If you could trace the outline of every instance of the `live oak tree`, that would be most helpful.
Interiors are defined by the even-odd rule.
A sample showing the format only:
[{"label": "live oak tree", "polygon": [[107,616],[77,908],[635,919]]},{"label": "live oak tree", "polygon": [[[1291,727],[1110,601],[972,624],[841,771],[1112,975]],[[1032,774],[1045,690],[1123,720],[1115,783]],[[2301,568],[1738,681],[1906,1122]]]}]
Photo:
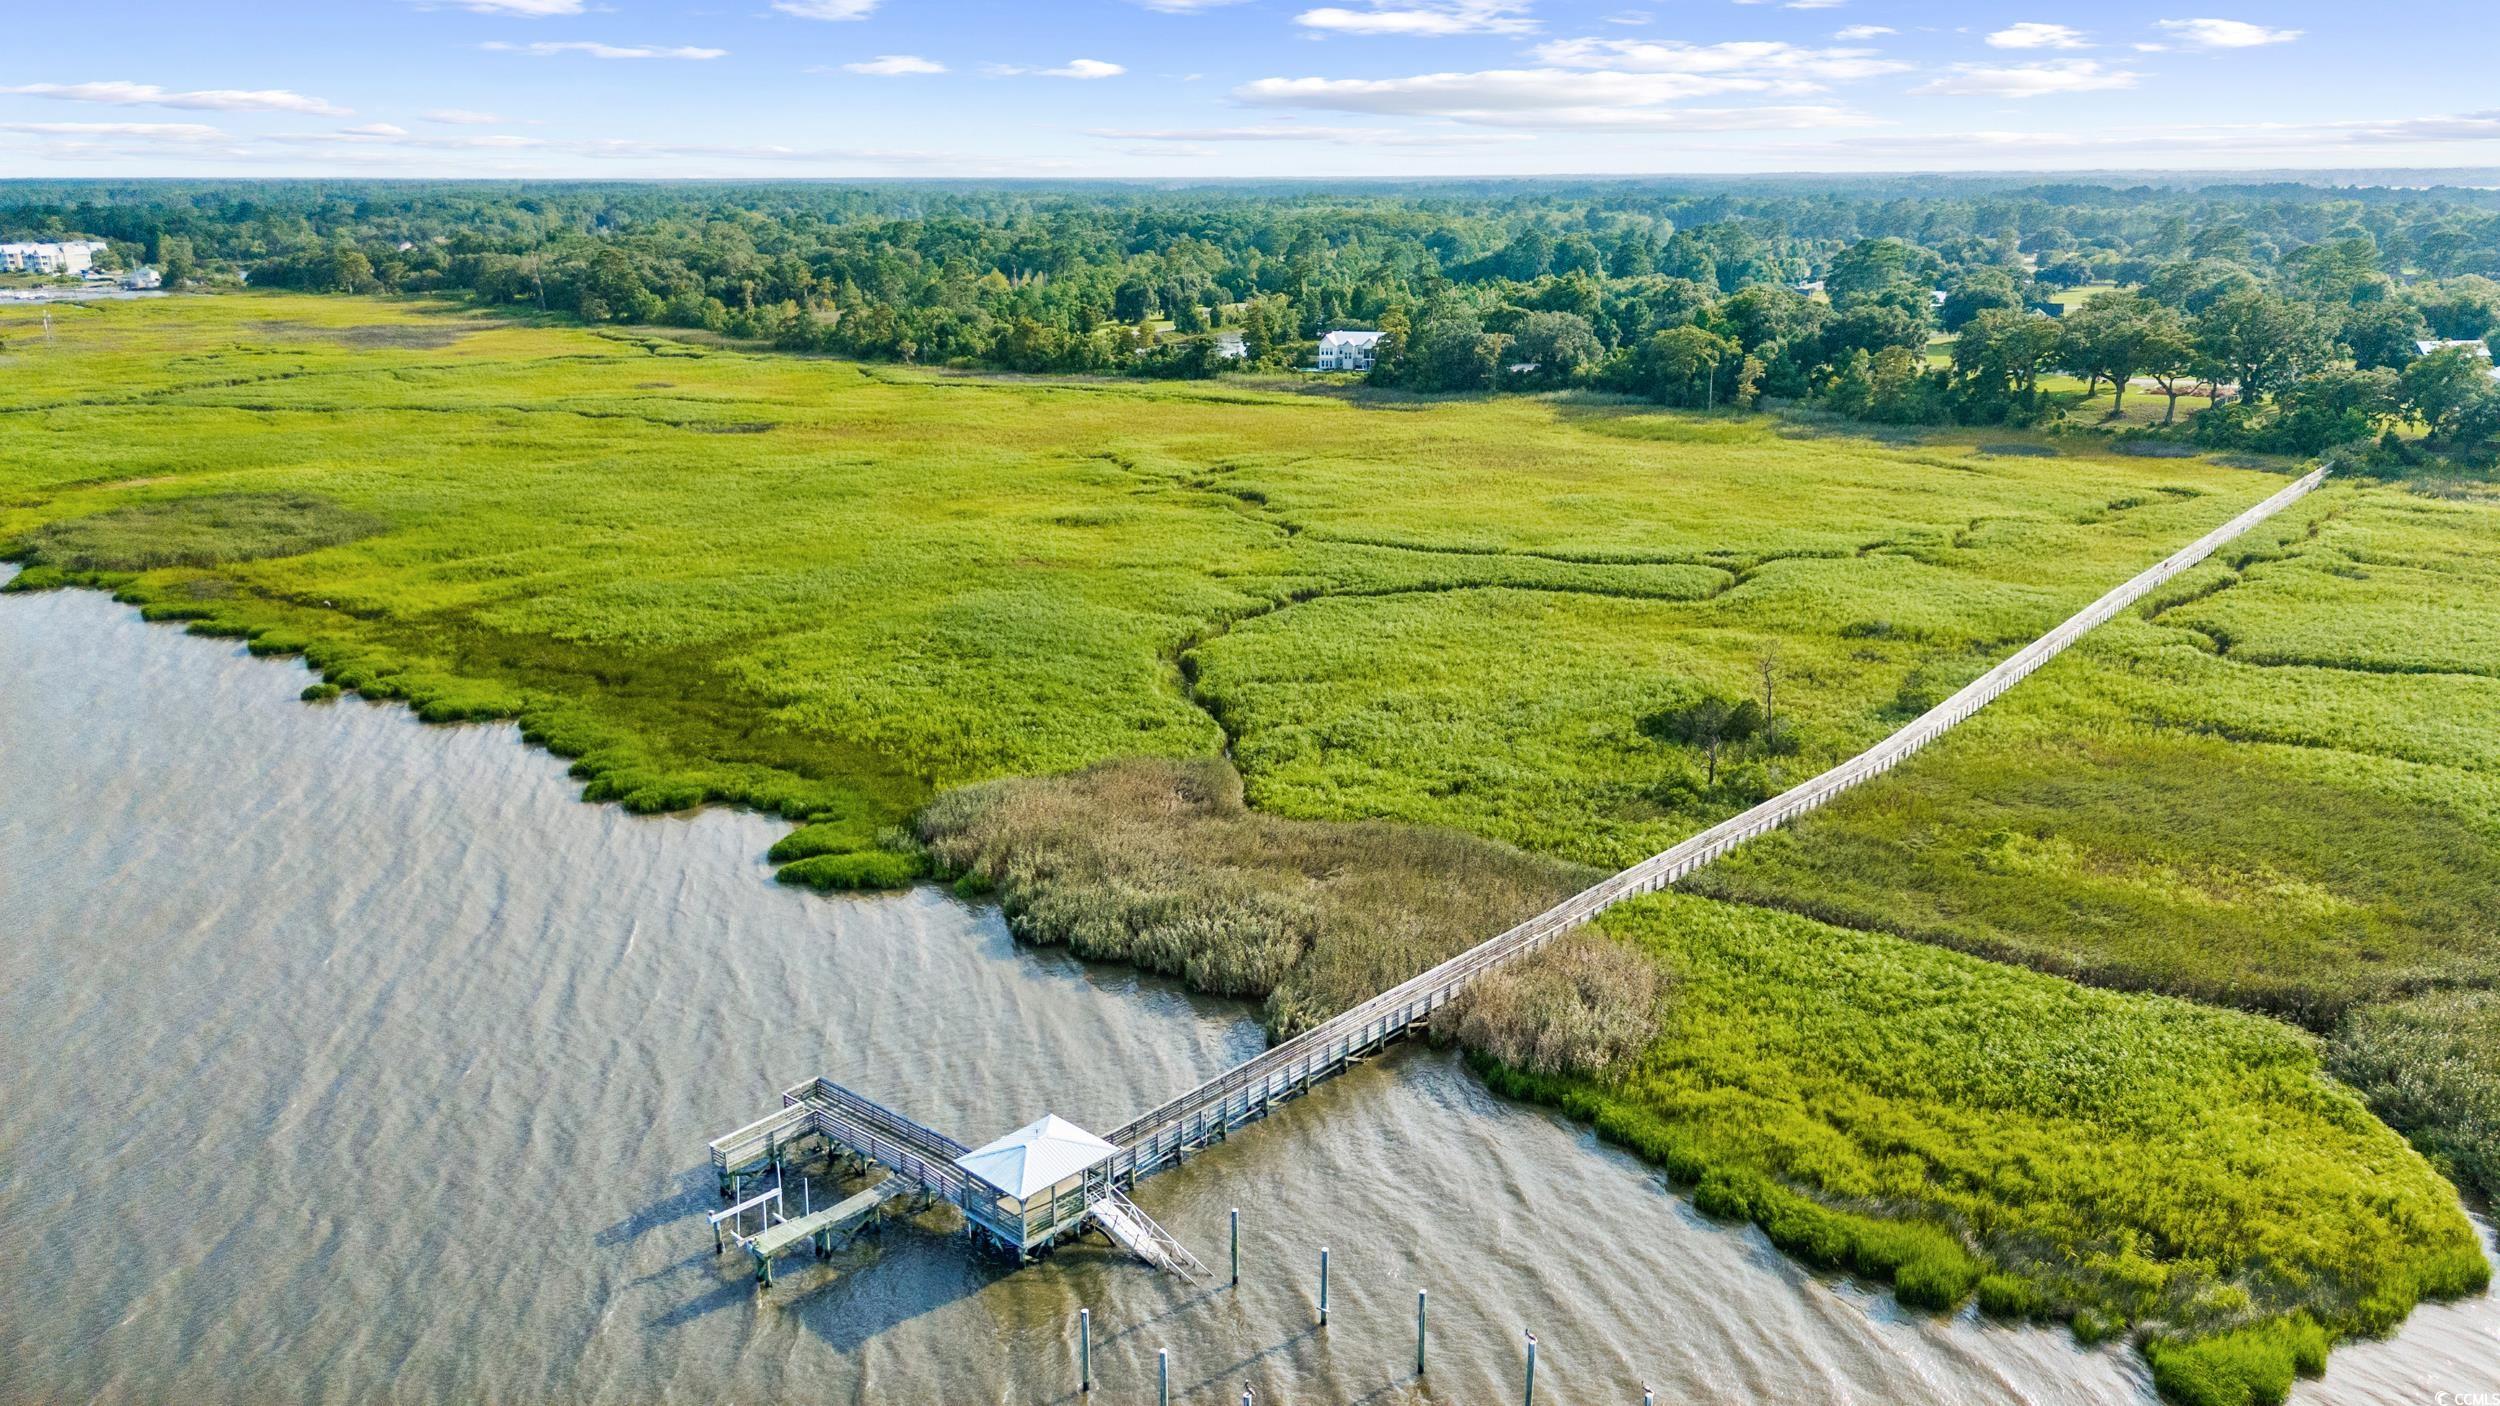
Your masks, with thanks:
[{"label": "live oak tree", "polygon": [[2124,398],[2131,379],[2153,362],[2168,359],[2170,337],[2186,340],[2186,325],[2175,311],[2134,293],[2110,293],[2092,300],[2065,317],[2061,325],[2061,355],[2067,370],[2084,373],[2090,380],[2108,379],[2114,392],[2111,417],[2122,415]]},{"label": "live oak tree", "polygon": [[2308,306],[2250,288],[2225,295],[2196,320],[2199,348],[2239,385],[2239,400],[2249,404],[2328,364],[2334,355],[2331,334],[2316,312]]},{"label": "live oak tree", "polygon": [[1718,367],[1740,351],[1733,339],[1690,325],[1663,330],[1647,340],[1634,357],[1635,377],[1656,400],[1675,405],[1708,407],[1715,400],[1714,389]]},{"label": "live oak tree", "polygon": [[2036,408],[2038,377],[2055,362],[2064,339],[2057,321],[2037,314],[1996,309],[1981,313],[1964,330],[1953,349],[1952,368],[1965,394],[1978,404],[2017,407],[2027,412]]},{"label": "live oak tree", "polygon": [[2163,425],[2175,424],[2178,400],[2195,378],[2205,375],[2208,365],[2198,347],[2193,328],[2177,310],[2153,303],[2147,313],[2147,328],[2140,350],[2143,372],[2155,380],[2167,399]]},{"label": "live oak tree", "polygon": [[1543,311],[1526,314],[1514,333],[1511,351],[1516,361],[1537,365],[1539,378],[1557,384],[1569,382],[1586,370],[1594,368],[1604,357],[1604,348],[1586,318],[1569,312]]}]

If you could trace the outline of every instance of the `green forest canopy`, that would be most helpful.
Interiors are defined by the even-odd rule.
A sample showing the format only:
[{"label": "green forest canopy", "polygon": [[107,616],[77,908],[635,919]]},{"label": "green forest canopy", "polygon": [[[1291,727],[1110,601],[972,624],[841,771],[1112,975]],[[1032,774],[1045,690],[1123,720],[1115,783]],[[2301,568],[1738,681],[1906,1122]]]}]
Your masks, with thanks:
[{"label": "green forest canopy", "polygon": [[[2500,423],[2500,389],[2473,348],[2421,353],[2421,342],[2480,340],[2500,324],[2500,193],[2462,188],[2041,184],[1985,179],[1759,180],[1420,184],[533,184],[388,182],[16,183],[0,186],[0,229],[17,238],[91,234],[181,277],[238,273],[256,284],[319,291],[433,292],[600,321],[680,326],[854,357],[1042,371],[1192,376],[1307,364],[1312,339],[1338,325],[1389,331],[1373,380],[1427,392],[1596,386],[1677,405],[1748,407],[1765,395],[1887,423],[2042,423],[2064,409],[2051,378],[2072,375],[2086,392],[2156,385],[2171,427],[2184,396],[2208,402],[2192,433],[2213,446],[2340,457],[2385,469],[2487,467]],[[1238,359],[1205,334],[1220,326],[1240,333]]]}]

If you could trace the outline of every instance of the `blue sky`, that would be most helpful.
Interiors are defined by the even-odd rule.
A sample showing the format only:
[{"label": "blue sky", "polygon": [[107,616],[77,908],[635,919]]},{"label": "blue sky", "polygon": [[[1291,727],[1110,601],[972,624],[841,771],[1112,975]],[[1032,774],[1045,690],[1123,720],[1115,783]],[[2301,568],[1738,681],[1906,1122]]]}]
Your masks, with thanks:
[{"label": "blue sky", "polygon": [[2500,7],[2487,0],[2386,0],[2374,5],[2197,0],[2156,3],[1911,3],[1905,0],[595,0],[96,0],[12,17],[0,47],[0,175],[939,176],[1310,176],[1985,169],[2500,166]]}]

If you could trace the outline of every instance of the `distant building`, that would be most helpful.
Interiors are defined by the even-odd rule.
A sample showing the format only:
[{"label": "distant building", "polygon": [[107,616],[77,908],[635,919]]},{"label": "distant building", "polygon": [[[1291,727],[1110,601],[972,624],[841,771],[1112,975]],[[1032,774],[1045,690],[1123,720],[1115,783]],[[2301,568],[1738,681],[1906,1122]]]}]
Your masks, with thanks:
[{"label": "distant building", "polygon": [[93,266],[94,255],[107,247],[102,241],[69,241],[65,242],[22,242],[0,243],[0,272],[22,272],[55,275],[76,275],[84,273]]},{"label": "distant building", "polygon": [[1947,290],[1934,288],[1931,292],[1931,303],[1934,308],[1941,309],[1947,304],[1949,297]]},{"label": "distant building", "polygon": [[1248,353],[1243,334],[1237,331],[1221,331],[1214,335],[1214,355],[1224,359],[1247,359]]},{"label": "distant building", "polygon": [[2488,361],[2494,358],[2488,342],[2478,339],[2426,339],[2415,342],[2419,355],[2428,356],[2444,350],[2463,350]]},{"label": "distant building", "polygon": [[1336,330],[1327,333],[1319,340],[1317,367],[1323,371],[1368,371],[1372,369],[1376,355],[1376,347],[1383,334],[1377,331]]},{"label": "distant building", "polygon": [[1791,284],[1791,290],[1800,295],[1809,297],[1823,293],[1826,287],[1824,280],[1805,280]]},{"label": "distant building", "polygon": [[156,268],[142,267],[131,271],[121,279],[122,288],[133,290],[150,290],[160,288],[163,281],[160,273]]}]

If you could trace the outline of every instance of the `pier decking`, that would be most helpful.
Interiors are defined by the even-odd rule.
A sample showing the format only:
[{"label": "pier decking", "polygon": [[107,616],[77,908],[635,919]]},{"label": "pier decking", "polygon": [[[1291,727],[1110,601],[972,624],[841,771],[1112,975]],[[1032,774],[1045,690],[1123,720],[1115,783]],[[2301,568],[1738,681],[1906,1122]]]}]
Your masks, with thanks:
[{"label": "pier decking", "polygon": [[1023,1261],[1087,1230],[1099,1231],[1153,1265],[1189,1275],[1197,1262],[1121,1194],[1148,1175],[1171,1167],[1428,1025],[1432,1016],[1477,979],[1537,950],[1618,904],[1665,888],[1745,842],[1770,832],[1895,767],[2022,681],[2095,628],[2318,487],[2328,471],[2321,467],[2111,591],[1866,752],[1668,849],[1238,1065],[1098,1139],[1099,1160],[1055,1169],[1047,1187],[1004,1186],[963,1164],[972,1154],[956,1142],[821,1078],[783,1092],[784,1109],[710,1144],[724,1199],[734,1199],[743,1179],[780,1166],[782,1150],[809,1135],[882,1167],[963,1211],[975,1243]]},{"label": "pier decking", "polygon": [[874,1224],[874,1216],[883,1204],[906,1188],[899,1179],[890,1177],[821,1211],[807,1211],[798,1217],[786,1219],[783,1190],[779,1186],[713,1216],[717,1252],[723,1248],[721,1223],[742,1224],[744,1211],[755,1209],[762,1226],[752,1236],[734,1228],[730,1233],[755,1262],[758,1282],[769,1287],[772,1282],[772,1261],[803,1243],[811,1245],[819,1259],[832,1252],[835,1236],[855,1233]]}]

